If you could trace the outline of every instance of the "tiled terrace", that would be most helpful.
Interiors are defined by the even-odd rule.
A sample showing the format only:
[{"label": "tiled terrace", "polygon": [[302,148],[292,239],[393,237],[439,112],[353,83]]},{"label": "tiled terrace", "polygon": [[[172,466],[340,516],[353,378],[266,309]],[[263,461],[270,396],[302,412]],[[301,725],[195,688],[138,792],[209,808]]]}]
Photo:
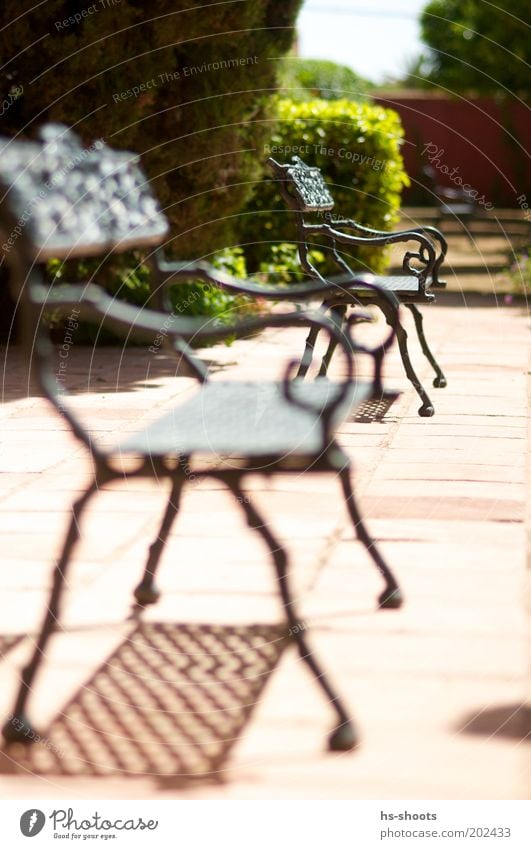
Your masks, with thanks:
[{"label": "tiled terrace", "polygon": [[[371,528],[403,584],[408,603],[399,611],[376,611],[379,578],[351,531],[336,482],[325,475],[254,480],[253,493],[293,553],[294,584],[316,647],[351,706],[364,742],[356,753],[337,756],[323,751],[331,715],[309,675],[278,632],[279,608],[265,551],[245,526],[229,497],[210,481],[190,487],[161,570],[162,600],[140,616],[131,612],[131,593],[165,501],[159,487],[137,481],[100,495],[89,512],[68,591],[63,631],[57,635],[30,707],[46,738],[27,753],[12,748],[0,763],[0,793],[3,798],[414,798],[521,799],[529,796],[529,717],[528,622],[526,616],[526,479],[529,323],[525,309],[515,306],[480,306],[445,297],[425,314],[429,335],[450,381],[447,390],[431,390],[437,412],[433,419],[417,418],[418,400],[405,380],[396,350],[388,359],[387,382],[405,391],[382,422],[347,422],[340,437],[356,463],[357,492]],[[5,375],[0,462],[1,620],[0,711],[7,715],[15,684],[15,673],[28,652],[45,600],[51,566],[73,499],[91,473],[86,455],[42,400],[29,394],[19,353],[10,350]],[[153,363],[141,350],[98,349],[91,366],[90,394],[77,398],[99,435],[110,438],[170,405],[189,384],[163,355]],[[223,377],[274,374],[300,344],[292,333],[278,332],[203,352]],[[69,377],[81,392],[91,350],[72,350]],[[426,384],[431,384],[428,364],[414,356]]]}]

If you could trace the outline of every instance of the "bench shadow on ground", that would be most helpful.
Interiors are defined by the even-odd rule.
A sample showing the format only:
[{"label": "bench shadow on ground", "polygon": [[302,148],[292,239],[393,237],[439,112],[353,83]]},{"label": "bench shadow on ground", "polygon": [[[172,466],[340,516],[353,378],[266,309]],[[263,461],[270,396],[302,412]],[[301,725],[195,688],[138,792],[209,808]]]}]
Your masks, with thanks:
[{"label": "bench shadow on ground", "polygon": [[19,775],[122,776],[137,777],[150,776],[161,781],[171,779],[172,786],[223,781],[230,752],[243,733],[271,675],[289,641],[284,627],[264,625],[236,626],[139,622],[135,629],[75,695],[47,729],[42,729],[42,740],[29,746],[12,746],[0,754],[0,772]]},{"label": "bench shadow on ground", "polygon": [[24,638],[23,635],[18,635],[0,635],[0,660],[13,648]]},{"label": "bench shadow on ground", "polygon": [[[120,346],[96,348],[81,345],[70,352],[68,368],[62,377],[62,385],[67,393],[74,395],[88,393],[143,391],[156,386],[161,379],[179,377],[192,377],[192,372],[183,361],[164,353],[152,356],[146,348],[130,347],[125,351]],[[16,345],[7,352],[5,346],[0,352],[0,402],[6,403],[29,397],[39,397],[40,393],[30,382],[24,350]],[[225,371],[235,365],[233,360],[225,361],[202,355],[197,357],[211,375]]]},{"label": "bench shadow on ground", "polygon": [[522,703],[513,705],[502,705],[485,709],[481,708],[465,717],[456,729],[460,733],[479,735],[492,739],[501,738],[516,740],[522,742],[531,743],[531,704]]},{"label": "bench shadow on ground", "polygon": [[[71,356],[71,364],[64,377],[64,389],[73,396],[88,393],[114,393],[140,391],[156,387],[161,379],[191,377],[192,373],[185,363],[169,355],[160,354],[153,358],[145,348],[130,348],[127,352],[127,370],[123,366],[123,352],[119,347],[96,349],[79,347]],[[4,403],[12,402],[29,395],[36,396],[37,392],[30,390],[27,368],[24,363],[24,352],[17,348],[7,354],[2,353],[4,373],[0,378],[0,401]],[[384,393],[382,397],[364,402],[357,410],[353,421],[361,423],[380,422],[387,415],[395,400],[395,396]],[[236,364],[230,357],[228,362],[202,355],[198,358],[211,375],[230,370]],[[272,367],[271,379],[279,379],[280,373]],[[183,388],[182,381],[179,390]]]}]

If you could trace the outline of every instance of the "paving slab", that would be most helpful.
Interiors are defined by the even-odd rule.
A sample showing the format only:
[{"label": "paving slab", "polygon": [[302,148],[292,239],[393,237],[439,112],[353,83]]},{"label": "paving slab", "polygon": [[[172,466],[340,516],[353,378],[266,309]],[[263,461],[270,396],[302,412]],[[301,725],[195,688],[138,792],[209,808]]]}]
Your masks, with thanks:
[{"label": "paving slab", "polygon": [[[387,360],[387,380],[404,393],[381,422],[346,422],[338,437],[354,463],[356,492],[372,533],[402,582],[407,604],[399,611],[377,611],[381,580],[350,526],[337,481],[322,475],[248,478],[248,493],[270,520],[292,555],[292,583],[303,626],[352,710],[363,740],[360,749],[348,755],[327,755],[324,744],[333,718],[328,705],[278,628],[280,607],[264,545],[246,526],[239,507],[218,482],[206,480],[189,487],[160,568],[162,599],[142,614],[130,599],[164,508],[168,487],[140,480],[120,482],[97,496],[89,509],[65,598],[64,615],[30,704],[44,737],[29,753],[14,746],[0,756],[0,793],[3,798],[164,798],[255,799],[284,798],[466,799],[529,798],[529,583],[526,570],[526,522],[528,515],[528,316],[511,306],[469,308],[440,305],[425,311],[430,344],[448,374],[448,389],[436,390],[408,322],[413,361],[436,406],[436,417],[422,420],[415,414],[420,402],[405,378],[396,349]],[[7,352],[0,452],[0,580],[3,602],[0,623],[0,712],[8,716],[18,671],[30,652],[50,584],[50,568],[69,518],[70,504],[90,478],[90,461],[60,420],[39,397],[28,395],[20,352]],[[135,349],[77,349],[71,351],[69,378],[76,404],[101,438],[110,441],[165,412],[192,390],[190,378],[178,376],[171,358]],[[297,331],[271,333],[200,352],[216,380],[276,376],[301,343]]]}]

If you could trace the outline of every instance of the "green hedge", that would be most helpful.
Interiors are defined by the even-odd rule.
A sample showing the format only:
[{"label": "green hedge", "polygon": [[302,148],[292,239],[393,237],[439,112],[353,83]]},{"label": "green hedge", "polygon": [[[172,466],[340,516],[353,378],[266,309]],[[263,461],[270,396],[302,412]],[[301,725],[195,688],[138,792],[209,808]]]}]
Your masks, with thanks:
[{"label": "green hedge", "polygon": [[[370,104],[353,102],[345,99],[330,101],[316,99],[306,102],[295,102],[289,99],[279,99],[276,106],[277,126],[268,143],[258,155],[265,161],[269,155],[281,162],[289,161],[292,155],[299,155],[307,164],[319,166],[331,187],[336,203],[334,214],[354,219],[367,226],[388,231],[398,222],[401,192],[409,183],[400,152],[403,132],[399,117],[394,111]],[[275,181],[265,179],[258,187],[241,220],[240,240],[245,246],[248,267],[251,272],[261,268],[271,254],[271,246],[297,239],[293,212],[287,211]],[[362,247],[349,254],[358,266],[380,272],[385,269],[387,258],[381,248]]]},{"label": "green hedge", "polygon": [[[159,0],[152,4],[136,0],[77,3],[70,0],[4,0],[0,5],[0,78],[1,134],[27,136],[47,119],[72,124],[87,144],[101,137],[112,147],[138,151],[173,227],[168,252],[181,259],[206,257],[236,242],[234,227],[264,168],[256,153],[269,138],[272,98],[277,88],[278,60],[291,47],[301,0],[225,0],[211,4],[203,0]],[[121,277],[124,293],[129,300],[148,297],[144,271],[138,275],[134,261],[128,268],[115,261],[103,280],[112,286]],[[200,287],[190,291],[188,313],[217,314],[239,302]],[[2,303],[8,318],[0,332],[9,328],[13,303]]]},{"label": "green hedge", "polygon": [[375,87],[373,83],[358,74],[349,67],[328,60],[314,59],[304,59],[289,54],[280,62],[279,87],[282,95],[298,101],[305,101],[316,98],[328,100],[334,100],[346,98],[356,101],[367,102],[370,98],[370,93]]},{"label": "green hedge", "polygon": [[[109,293],[130,303],[155,308],[151,289],[152,268],[145,262],[145,258],[140,252],[129,252],[124,254],[112,255],[104,260],[96,259],[66,261],[52,260],[47,263],[47,273],[50,284],[67,282],[84,282],[93,280],[104,286]],[[184,315],[216,317],[220,323],[231,323],[238,317],[260,313],[264,306],[254,299],[230,295],[219,288],[202,282],[191,282],[177,285],[170,289],[170,299],[174,314],[179,317]],[[245,260],[241,248],[232,248],[211,255],[205,258],[217,268],[240,279],[246,278]],[[120,341],[123,345],[123,337],[108,328],[103,320],[99,325],[91,322],[81,322],[76,338],[79,343],[96,342],[106,344]],[[45,317],[51,330],[64,335],[65,318],[60,311],[48,311]],[[129,339],[128,344],[135,344],[134,339]]]},{"label": "green hedge", "polygon": [[[171,252],[183,259],[222,249],[231,241],[234,218],[248,200],[262,169],[255,153],[268,140],[271,99],[277,87],[278,61],[291,47],[301,0],[257,0],[208,3],[204,0],[158,0],[154,5],[135,0],[75,3],[64,0],[4,0],[0,5],[0,66],[0,102],[10,104],[2,113],[2,134],[29,133],[46,119],[72,124],[88,143],[102,136],[111,146],[139,151],[157,193],[173,224]],[[21,94],[11,103],[10,98],[15,90]]]}]

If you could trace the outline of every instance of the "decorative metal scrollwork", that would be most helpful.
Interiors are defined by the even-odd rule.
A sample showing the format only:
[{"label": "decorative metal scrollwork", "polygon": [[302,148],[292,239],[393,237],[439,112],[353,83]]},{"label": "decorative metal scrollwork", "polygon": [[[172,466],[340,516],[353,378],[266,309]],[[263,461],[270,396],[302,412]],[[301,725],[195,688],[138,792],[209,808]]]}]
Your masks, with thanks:
[{"label": "decorative metal scrollwork", "polygon": [[167,219],[161,211],[141,166],[138,155],[109,148],[100,139],[85,149],[74,132],[60,124],[49,124],[40,129],[38,142],[18,141],[5,138],[0,139],[0,184],[7,188],[9,207],[18,221],[8,242],[10,248],[16,236],[24,235],[26,245],[30,245],[40,259],[66,253],[72,256],[97,252],[130,243],[137,247],[160,242],[168,229]]},{"label": "decorative metal scrollwork", "polygon": [[334,205],[334,201],[319,168],[307,166],[298,156],[294,156],[292,160],[294,164],[287,167],[286,171],[292,181],[293,189],[301,203],[301,211],[331,210]]},{"label": "decorative metal scrollwork", "polygon": [[[426,244],[419,241],[419,246],[418,251],[406,251],[403,258],[402,267],[405,273],[420,278],[425,278],[428,269],[431,269],[434,259],[434,253],[433,248],[426,238]],[[411,263],[416,259],[422,266],[418,267]],[[430,255],[431,248],[431,257]]]}]

